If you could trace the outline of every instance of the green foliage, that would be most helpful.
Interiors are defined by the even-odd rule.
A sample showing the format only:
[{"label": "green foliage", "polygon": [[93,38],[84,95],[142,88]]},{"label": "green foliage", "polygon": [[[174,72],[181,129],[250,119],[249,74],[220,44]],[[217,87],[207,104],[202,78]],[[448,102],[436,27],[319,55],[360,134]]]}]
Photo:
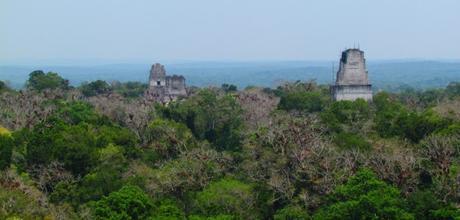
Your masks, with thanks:
[{"label": "green foliage", "polygon": [[455,135],[460,135],[460,122],[456,122],[443,129],[440,129],[440,130],[435,133],[437,134],[446,136]]},{"label": "green foliage", "polygon": [[4,81],[0,81],[0,92],[3,92],[6,88],[7,90],[7,85]]},{"label": "green foliage", "polygon": [[11,132],[7,129],[3,127],[0,125],[0,135],[5,135],[10,136],[11,134]]},{"label": "green foliage", "polygon": [[120,189],[123,185],[122,173],[126,170],[127,164],[126,158],[123,156],[122,151],[118,146],[110,145],[106,147],[98,150],[97,155],[97,164],[88,174],[84,176],[80,183],[78,187],[77,195],[80,200],[80,203],[92,200],[97,200],[113,191]]},{"label": "green foliage", "polygon": [[[75,174],[83,174],[87,172],[92,165],[94,165],[94,153],[93,155],[94,150],[97,146],[97,140],[90,126],[82,125],[67,127],[65,131],[61,132],[61,136],[53,140],[54,144],[51,154],[55,158],[64,163],[65,168],[71,171]],[[29,158],[34,156],[31,154],[29,154]]]},{"label": "green foliage", "polygon": [[87,104],[76,102],[78,103],[64,104],[62,108],[53,116],[35,126],[32,130],[26,130],[22,142],[25,143],[26,151],[25,158],[29,166],[40,165],[44,165],[56,160],[63,163],[65,168],[71,171],[75,175],[85,175],[97,162],[97,151],[111,143],[116,145],[123,146],[123,151],[126,155],[130,155],[134,154],[136,145],[138,141],[134,134],[127,129],[121,128],[112,124],[104,118],[95,113],[93,109]]},{"label": "green foliage", "polygon": [[279,108],[285,110],[301,110],[309,112],[317,112],[323,110],[325,105],[326,101],[323,96],[320,92],[290,92],[282,95],[279,105]]},{"label": "green foliage", "polygon": [[32,165],[47,164],[51,162],[53,158],[52,151],[53,147],[50,146],[52,142],[56,139],[61,138],[60,129],[65,126],[63,122],[54,118],[50,118],[50,119],[37,125],[31,130],[23,130],[21,137],[21,142],[25,144],[26,152],[25,157],[28,165]]},{"label": "green foliage", "polygon": [[88,83],[83,83],[80,87],[81,92],[87,97],[95,96],[98,95],[110,92],[112,89],[110,85],[106,82],[102,80],[98,80]]},{"label": "green foliage", "polygon": [[96,132],[97,146],[100,147],[104,147],[113,144],[118,146],[122,146],[122,151],[125,156],[129,158],[136,158],[140,156],[140,151],[137,146],[139,143],[139,139],[131,130],[115,125],[103,125],[96,128]]},{"label": "green foliage", "polygon": [[372,171],[364,169],[360,171],[354,176],[350,178],[346,184],[337,187],[334,192],[330,195],[330,200],[329,204],[318,212],[312,217],[315,219],[415,219],[412,214],[405,210],[405,202],[398,189],[378,179]]},{"label": "green foliage", "polygon": [[221,88],[226,92],[228,93],[229,92],[236,92],[237,90],[237,86],[236,86],[232,84],[222,84]]},{"label": "green foliage", "polygon": [[344,132],[341,132],[335,136],[334,142],[342,149],[358,149],[363,151],[367,151],[371,149],[372,147],[370,143],[365,140],[362,136],[356,134]]},{"label": "green foliage", "polygon": [[8,86],[9,85],[5,82],[0,80],[0,94],[4,92],[8,92],[13,90]]},{"label": "green foliage", "polygon": [[[353,129],[355,130],[360,128],[364,122],[370,118],[370,110],[369,105],[364,99],[359,99],[355,101],[338,101],[331,104],[321,115],[322,120],[328,127],[331,131],[335,132],[339,132],[343,130],[347,130]],[[348,129],[344,129],[344,127],[350,128]]]},{"label": "green foliage", "polygon": [[48,210],[40,206],[38,202],[33,200],[31,197],[18,190],[4,187],[0,187],[0,202],[1,206],[0,211],[0,219],[6,219],[16,217],[20,219],[41,219],[48,214]]},{"label": "green foliage", "polygon": [[408,206],[411,211],[415,214],[415,218],[420,220],[439,219],[455,219],[455,217],[460,217],[460,210],[444,204],[440,201],[432,191],[428,190],[420,190],[413,193],[409,196],[408,201]]},{"label": "green foliage", "polygon": [[[97,139],[90,125],[86,124],[71,126],[67,126],[62,121],[56,120],[37,125],[30,133],[29,132],[26,149],[27,149],[26,159],[29,166],[43,164],[47,164],[54,160],[57,160],[63,163],[65,168],[71,171],[76,175],[80,175],[86,173],[94,163],[95,158],[94,151],[96,148]],[[48,126],[54,126],[51,128]]]},{"label": "green foliage", "polygon": [[64,102],[58,103],[59,108],[55,115],[55,117],[68,123],[75,125],[84,122],[91,124],[103,125],[104,124],[111,124],[106,117],[101,116],[96,113],[94,109],[90,104],[85,102],[78,101],[76,102]]},{"label": "green foliage", "polygon": [[67,203],[73,205],[74,207],[78,207],[81,203],[83,201],[79,198],[78,191],[78,187],[77,183],[73,182],[65,181],[61,181],[55,185],[52,192],[50,193],[49,198],[52,203]]},{"label": "green foliage", "polygon": [[[33,91],[28,91],[15,103],[16,96],[2,95],[1,103],[24,105],[23,98],[34,104],[24,112],[16,115],[24,124],[8,121],[0,116],[0,122],[15,130],[12,133],[0,126],[0,190],[0,218],[46,219],[50,218],[79,219],[191,219],[199,220],[281,219],[459,219],[458,179],[459,175],[460,126],[457,112],[443,109],[442,103],[434,108],[439,114],[430,109],[434,104],[448,102],[450,110],[457,108],[457,84],[452,84],[445,90],[440,89],[423,91],[408,90],[399,94],[377,93],[372,104],[362,100],[329,103],[328,89],[313,82],[298,82],[265,91],[271,95],[270,103],[276,103],[276,95],[282,99],[278,109],[297,111],[276,111],[269,114],[259,104],[268,100],[256,98],[244,100],[232,85],[224,85],[219,89],[195,89],[190,97],[163,105],[157,105],[151,121],[132,120],[121,125],[98,113],[84,98],[79,101],[67,101],[61,98],[70,98],[68,91],[50,91],[36,96]],[[127,97],[139,97],[147,85],[140,83],[117,83],[109,87],[103,80],[81,86],[86,95],[103,94],[110,89]],[[264,114],[261,127],[244,126],[244,117]],[[129,110],[147,116],[144,107],[131,106]],[[365,168],[352,175],[361,166],[372,167],[384,181]],[[400,141],[390,137],[396,137],[413,142]],[[36,99],[45,104],[35,106]],[[73,210],[78,210],[80,216],[75,216]],[[246,108],[244,113],[238,102]],[[448,114],[449,120],[441,117]]]},{"label": "green foliage", "polygon": [[420,107],[424,108],[433,106],[437,104],[440,100],[444,98],[445,94],[445,93],[444,89],[431,89],[423,91],[416,90],[412,88],[408,88],[398,94],[399,99],[403,103],[416,103],[417,106]]},{"label": "green foliage", "polygon": [[174,201],[166,199],[163,200],[159,202],[161,203],[155,208],[153,216],[149,219],[154,220],[185,220],[185,214],[182,209],[180,209]]},{"label": "green foliage", "polygon": [[447,86],[446,91],[447,95],[452,98],[453,97],[460,96],[460,82],[452,82]]},{"label": "green foliage", "polygon": [[196,141],[193,135],[189,129],[184,124],[180,123],[170,120],[158,118],[152,121],[149,126],[146,132],[147,140],[149,147],[153,149],[154,151],[151,159],[160,158],[165,159],[169,159],[177,157],[181,153],[193,148],[197,147]]},{"label": "green foliage", "polygon": [[221,215],[206,217],[194,215],[188,216],[188,219],[191,220],[235,220],[240,219],[236,217],[231,215]]},{"label": "green foliage", "polygon": [[211,90],[201,90],[199,93],[184,101],[172,103],[166,107],[158,106],[157,107],[158,112],[165,118],[186,124],[187,126],[198,139],[203,140],[207,140],[215,145],[220,150],[239,150],[241,139],[241,131],[243,123],[242,118],[242,110],[232,95],[219,95],[215,92]]},{"label": "green foliage", "polygon": [[443,98],[444,94],[444,93],[443,89],[429,89],[431,90],[424,91],[418,96],[420,100],[419,103],[420,101],[419,105],[426,106],[432,106],[436,104]]},{"label": "green foliage", "polygon": [[164,195],[171,196],[183,195],[188,192],[200,190],[212,180],[220,178],[232,164],[230,160],[220,153],[213,150],[202,148],[196,148],[198,149],[193,149],[186,153],[181,155],[176,159],[164,162],[160,168],[149,171],[143,171],[138,175],[143,175],[147,177],[145,183],[155,195],[164,196]]},{"label": "green foliage", "polygon": [[420,113],[415,111],[406,110],[400,103],[391,100],[388,94],[384,93],[377,94],[374,100],[376,108],[376,112],[375,123],[377,132],[383,137],[399,136],[416,143],[425,137],[434,132],[442,130],[448,127],[452,123],[448,120],[443,118],[431,110],[427,110]]},{"label": "green foliage", "polygon": [[300,207],[296,206],[287,206],[277,211],[274,216],[274,220],[308,220],[311,218],[310,217],[306,211]]},{"label": "green foliage", "polygon": [[460,210],[458,207],[450,206],[445,206],[447,207],[443,207],[437,210],[434,210],[432,214],[433,218],[433,219],[446,220],[450,220],[454,219],[455,220],[459,220],[460,218]]},{"label": "green foliage", "polygon": [[329,102],[330,101],[330,97],[329,93],[322,89],[314,82],[305,82],[305,83],[298,81],[298,82],[286,84],[277,88],[274,92],[276,95],[280,96],[280,101],[278,105],[278,109],[289,110],[296,110],[308,112],[315,112],[322,111]]},{"label": "green foliage", "polygon": [[207,216],[214,216],[222,214],[233,215],[240,219],[260,219],[260,214],[256,204],[256,196],[251,185],[244,183],[240,181],[228,178],[224,178],[207,186],[203,191],[198,193],[196,197],[196,205],[200,213],[201,213]]},{"label": "green foliage", "polygon": [[98,219],[118,219],[122,220],[129,219],[146,219],[152,214],[153,204],[152,200],[139,188],[135,186],[131,186],[127,185],[122,188],[118,191],[110,193],[110,195],[92,204],[91,205],[94,212],[94,216]]},{"label": "green foliage", "polygon": [[396,128],[396,133],[414,142],[418,142],[425,137],[432,133],[443,129],[448,127],[450,123],[449,121],[441,117],[432,111],[426,111],[422,113],[413,112],[405,113],[400,114],[395,120]]},{"label": "green foliage", "polygon": [[14,145],[13,138],[9,135],[4,134],[0,134],[0,171],[1,171],[9,167],[11,162],[11,158],[13,150]]},{"label": "green foliage", "polygon": [[36,70],[38,71],[34,71],[29,74],[29,78],[27,82],[27,88],[32,89],[39,91],[42,91],[46,89],[68,89],[69,87],[69,81],[64,79],[56,73],[52,72],[45,73],[40,70]]},{"label": "green foliage", "polygon": [[399,103],[395,101],[391,100],[389,93],[381,92],[374,96],[374,104],[376,107],[376,115],[374,121],[376,125],[376,131],[383,137],[390,137],[398,135],[398,131],[397,126],[394,119],[404,110],[403,106]]},{"label": "green foliage", "polygon": [[140,97],[148,87],[148,85],[144,83],[138,82],[127,82],[123,83],[115,83],[112,87],[113,90],[118,93],[128,98],[133,98]]}]

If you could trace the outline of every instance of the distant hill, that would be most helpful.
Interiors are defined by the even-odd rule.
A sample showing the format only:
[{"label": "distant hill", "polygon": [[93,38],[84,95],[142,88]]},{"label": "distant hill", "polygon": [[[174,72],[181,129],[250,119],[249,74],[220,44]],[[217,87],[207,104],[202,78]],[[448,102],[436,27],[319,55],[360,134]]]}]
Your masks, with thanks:
[{"label": "distant hill", "polygon": [[[284,81],[307,80],[313,79],[320,83],[330,83],[332,79],[332,62],[284,61],[277,62],[195,62],[166,64],[166,71],[171,74],[181,74],[185,76],[188,85],[201,86],[220,85],[224,83],[234,84],[241,88],[252,85],[267,87],[275,87]],[[368,62],[369,77],[374,85],[374,89],[397,90],[408,86],[420,89],[443,87],[452,81],[460,81],[460,62],[424,61],[396,61],[382,62]],[[40,70],[57,72],[65,78],[69,79],[72,85],[78,85],[83,82],[100,79],[108,81],[136,81],[147,82],[151,64],[113,64],[111,65],[50,66],[0,65],[0,80],[6,80],[13,88],[21,88],[27,79],[29,73],[35,70]]]}]

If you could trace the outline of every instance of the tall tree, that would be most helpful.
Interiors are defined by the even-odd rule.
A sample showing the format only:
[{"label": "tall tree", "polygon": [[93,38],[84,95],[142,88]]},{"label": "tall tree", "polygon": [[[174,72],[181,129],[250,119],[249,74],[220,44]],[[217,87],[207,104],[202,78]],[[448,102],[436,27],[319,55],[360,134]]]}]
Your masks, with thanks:
[{"label": "tall tree", "polygon": [[29,89],[33,89],[38,91],[42,91],[46,89],[68,89],[69,87],[69,81],[63,78],[56,73],[52,72],[49,72],[45,74],[44,72],[40,70],[35,70],[37,71],[34,71],[29,74],[29,78],[26,84]]}]

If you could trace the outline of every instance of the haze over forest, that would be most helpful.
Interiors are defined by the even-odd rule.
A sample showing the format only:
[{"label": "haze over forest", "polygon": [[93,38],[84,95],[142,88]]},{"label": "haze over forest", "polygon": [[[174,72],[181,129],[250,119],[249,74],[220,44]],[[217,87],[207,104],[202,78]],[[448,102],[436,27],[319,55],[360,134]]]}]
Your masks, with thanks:
[{"label": "haze over forest", "polygon": [[[315,80],[319,83],[329,84],[333,78],[332,73],[333,63],[336,72],[339,58],[335,62],[319,61],[314,62],[302,61],[243,62],[199,62],[167,63],[166,68],[169,73],[185,75],[187,84],[193,86],[219,86],[225,83],[233,84],[242,89],[248,86],[275,87],[287,81],[305,80]],[[444,87],[450,82],[460,80],[460,62],[450,61],[392,60],[394,61],[380,61],[368,63],[369,74],[375,90],[397,91],[409,87],[417,89],[426,89]],[[116,81],[124,82],[131,81],[147,82],[150,64],[120,64],[98,65],[56,65],[52,66],[40,65],[34,66],[30,65],[0,66],[0,78],[7,81],[13,88],[22,88],[30,72],[37,69],[57,72],[70,81],[72,85],[77,86],[83,82],[101,79],[109,82]]]}]

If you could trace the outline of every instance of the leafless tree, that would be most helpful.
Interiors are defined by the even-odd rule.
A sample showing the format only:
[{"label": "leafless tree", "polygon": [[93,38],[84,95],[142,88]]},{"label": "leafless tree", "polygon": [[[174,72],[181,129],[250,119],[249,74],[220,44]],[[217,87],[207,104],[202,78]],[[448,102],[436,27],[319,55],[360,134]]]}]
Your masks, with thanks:
[{"label": "leafless tree", "polygon": [[460,139],[458,135],[452,136],[447,136],[431,135],[423,140],[422,144],[422,149],[420,153],[424,161],[435,166],[430,171],[436,182],[438,188],[437,193],[445,200],[460,201],[460,170],[456,169],[451,169],[459,165],[458,157],[460,154]]},{"label": "leafless tree", "polygon": [[256,129],[262,126],[268,125],[269,120],[269,116],[273,110],[275,110],[279,102],[279,98],[273,95],[268,94],[264,92],[260,89],[251,89],[242,91],[237,94],[237,101],[241,106],[243,110],[244,114],[244,120],[249,129]]},{"label": "leafless tree", "polygon": [[64,168],[62,163],[54,161],[49,164],[45,165],[38,165],[33,167],[29,169],[28,173],[30,173],[36,180],[37,185],[39,189],[47,195],[52,191],[53,186],[62,181],[75,181],[75,179],[70,172],[65,169]]},{"label": "leafless tree", "polygon": [[150,114],[153,110],[153,103],[145,100],[141,98],[133,99],[129,99],[122,96],[116,93],[109,93],[88,98],[87,101],[95,106],[96,110],[100,113],[119,123],[124,126],[128,127],[136,134],[141,138],[143,133],[147,127],[148,124],[151,119],[151,114]]}]

